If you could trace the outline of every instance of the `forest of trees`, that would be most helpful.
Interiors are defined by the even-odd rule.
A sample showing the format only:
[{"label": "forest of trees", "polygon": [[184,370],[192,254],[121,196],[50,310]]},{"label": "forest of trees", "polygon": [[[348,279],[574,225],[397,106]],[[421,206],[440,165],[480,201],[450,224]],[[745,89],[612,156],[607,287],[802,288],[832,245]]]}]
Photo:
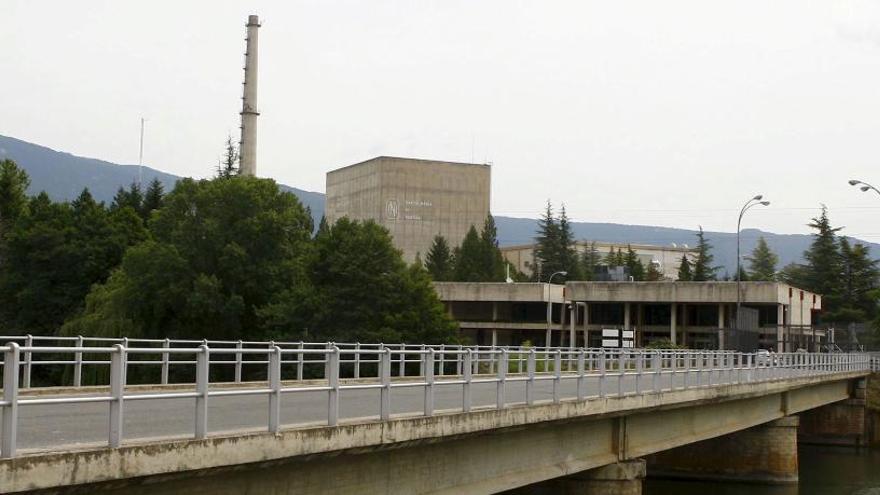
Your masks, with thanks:
[{"label": "forest of trees", "polygon": [[190,337],[311,340],[441,343],[457,341],[456,329],[434,292],[428,272],[419,265],[407,265],[393,246],[388,231],[374,223],[342,220],[331,226],[323,224],[314,237],[311,217],[293,193],[281,192],[273,180],[238,176],[231,166],[235,157],[227,155],[213,180],[182,179],[167,195],[155,181],[143,192],[138,184],[119,190],[111,205],[96,202],[86,189],[72,202],[53,202],[45,193],[27,197],[28,177],[12,160],[0,161],[0,332],[8,334],[50,334],[144,337]]},{"label": "forest of trees", "polygon": [[[95,201],[87,189],[71,202],[54,202],[44,193],[28,197],[28,175],[11,160],[0,161],[0,333],[159,337],[192,337],[311,340],[333,340],[440,343],[456,341],[455,323],[448,319],[430,281],[502,282],[508,277],[507,266],[499,249],[495,221],[490,214],[479,230],[473,225],[459,247],[438,235],[422,260],[408,266],[394,247],[388,231],[377,224],[344,219],[330,225],[323,220],[314,235],[311,216],[294,194],[283,192],[270,180],[237,176],[235,148],[229,142],[213,180],[182,180],[167,194],[159,181],[119,189],[110,206]],[[824,209],[809,225],[816,232],[802,263],[778,269],[779,259],[762,237],[748,256],[740,275],[744,281],[781,281],[823,295],[822,322],[872,323],[880,329],[880,268],[865,246],[839,234]],[[591,241],[579,253],[564,205],[557,214],[548,200],[537,230],[532,281],[546,281],[553,272],[568,272],[552,281],[591,280],[599,267],[623,267],[635,281],[665,279],[654,263],[643,264],[631,245],[602,254]],[[681,259],[678,281],[717,280],[711,244],[700,227],[694,254]],[[511,271],[513,280],[528,280],[522,274]]]}]

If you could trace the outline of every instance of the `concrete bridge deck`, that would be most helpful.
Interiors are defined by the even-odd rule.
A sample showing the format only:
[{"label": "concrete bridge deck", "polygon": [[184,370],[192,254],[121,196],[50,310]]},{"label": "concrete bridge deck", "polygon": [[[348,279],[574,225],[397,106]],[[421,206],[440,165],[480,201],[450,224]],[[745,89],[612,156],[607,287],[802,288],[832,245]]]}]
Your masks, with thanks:
[{"label": "concrete bridge deck", "polygon": [[[312,382],[280,382],[281,349],[269,350],[270,381],[229,387],[208,383],[209,349],[196,350],[197,383],[178,390],[124,388],[125,355],[139,351],[114,347],[110,389],[82,393],[18,390],[15,372],[20,368],[16,346],[6,349],[7,386],[4,390],[3,446],[11,445],[6,432],[13,431],[13,447],[0,462],[0,493],[49,488],[85,493],[122,486],[125,494],[152,493],[161,485],[162,493],[493,493],[671,449],[745,429],[852,397],[855,384],[870,372],[870,360],[860,355],[779,355],[766,359],[749,354],[693,352],[680,362],[652,351],[622,351],[615,359],[583,349],[573,350],[564,364],[557,350],[552,373],[538,373],[532,351],[525,374],[508,373],[508,350],[493,351],[495,374],[473,374],[469,352],[461,376],[437,376],[433,350],[415,351],[424,358],[423,375],[391,379],[388,352],[375,376],[352,380],[339,380],[339,351],[326,349],[328,378]],[[106,445],[109,424],[110,446]]]}]

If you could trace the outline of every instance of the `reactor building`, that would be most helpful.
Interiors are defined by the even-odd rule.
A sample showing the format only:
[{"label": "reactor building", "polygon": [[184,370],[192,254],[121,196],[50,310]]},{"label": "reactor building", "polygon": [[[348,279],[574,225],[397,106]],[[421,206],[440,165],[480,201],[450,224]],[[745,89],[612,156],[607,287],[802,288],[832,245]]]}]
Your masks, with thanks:
[{"label": "reactor building", "polygon": [[381,156],[359,163],[328,172],[326,178],[326,194],[325,217],[331,224],[344,217],[354,220],[373,220],[388,229],[397,248],[402,251],[405,260],[412,263],[419,253],[423,260],[437,234],[444,236],[452,248],[460,245],[471,225],[480,230],[489,212],[491,176],[490,165]]}]

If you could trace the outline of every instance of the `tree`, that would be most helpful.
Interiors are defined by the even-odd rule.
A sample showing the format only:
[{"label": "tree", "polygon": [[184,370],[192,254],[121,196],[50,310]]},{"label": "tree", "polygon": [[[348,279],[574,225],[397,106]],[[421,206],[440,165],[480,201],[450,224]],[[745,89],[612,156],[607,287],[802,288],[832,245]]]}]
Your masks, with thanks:
[{"label": "tree", "polygon": [[596,246],[596,242],[594,241],[587,244],[582,254],[581,261],[581,272],[583,279],[588,281],[594,279],[597,268],[602,262],[601,256]]},{"label": "tree", "polygon": [[269,325],[281,332],[290,330],[290,322],[303,322],[308,331],[294,337],[347,342],[407,342],[434,343],[455,342],[457,332],[456,325],[447,316],[425,269],[414,264],[407,266],[393,245],[388,231],[372,221],[360,222],[342,218],[314,239],[314,251],[308,270],[311,288],[304,305],[292,294],[279,300],[261,312]]},{"label": "tree", "polygon": [[[28,203],[27,189],[31,183],[26,172],[17,166],[15,162],[9,159],[5,159],[0,162],[0,244],[2,244],[2,239],[9,231],[16,220],[26,211]],[[0,252],[0,261],[2,261],[2,252]]]},{"label": "tree", "polygon": [[579,280],[583,278],[581,271],[578,254],[576,249],[574,235],[570,222],[567,215],[564,203],[561,207],[558,222],[559,229],[558,230],[557,247],[559,259],[557,263],[568,273],[565,279],[572,280]]},{"label": "tree", "polygon": [[777,263],[780,261],[777,255],[771,251],[764,237],[760,237],[756,246],[753,250],[751,256],[745,257],[749,262],[749,266],[748,279],[756,281],[772,281],[776,280]]},{"label": "tree", "polygon": [[852,245],[846,237],[842,237],[839,242],[840,246],[841,270],[839,305],[833,314],[828,315],[829,320],[843,322],[855,321],[853,322],[871,321],[878,313],[878,300],[877,295],[879,271],[877,266],[878,261],[870,258],[869,249],[860,243]]},{"label": "tree", "polygon": [[712,265],[714,257],[711,253],[712,246],[705,237],[702,227],[700,225],[697,235],[698,240],[697,247],[697,256],[693,268],[693,281],[706,281],[715,280],[718,267]]},{"label": "tree", "polygon": [[149,220],[151,213],[162,208],[164,195],[164,187],[158,178],[154,178],[150,183],[145,193],[140,212],[145,221]]},{"label": "tree", "polygon": [[480,235],[483,277],[484,281],[503,281],[505,278],[505,260],[498,246],[497,233],[497,228],[493,217],[490,213],[485,220],[483,228]]},{"label": "tree", "polygon": [[678,271],[677,281],[693,281],[693,276],[692,269],[690,260],[687,256],[687,254],[683,254]]},{"label": "tree", "polygon": [[449,281],[453,279],[455,266],[453,256],[445,237],[440,235],[436,235],[425,259],[425,266],[432,279],[436,281]]},{"label": "tree", "polygon": [[138,213],[142,212],[144,197],[140,184],[133,182],[130,185],[128,190],[122,187],[119,188],[111,204],[111,210],[115,210],[127,207],[130,207],[134,212]]},{"label": "tree", "polygon": [[471,226],[466,235],[460,247],[456,249],[455,258],[455,280],[463,282],[481,282],[486,281],[486,274],[483,256],[484,251],[480,237],[475,227]]},{"label": "tree", "polygon": [[[133,337],[178,337],[209,336],[220,339],[255,338],[267,339],[282,336],[269,332],[280,329],[267,324],[261,312],[283,298],[299,300],[307,293],[307,263],[309,259],[310,220],[294,194],[280,191],[274,181],[249,177],[235,177],[221,180],[181,180],[164,199],[165,205],[153,214],[150,224],[152,240],[127,250],[120,267],[107,282],[92,289],[83,313],[66,324],[64,330],[67,334],[105,332],[111,334],[124,332]],[[300,330],[300,326],[286,329],[290,332]]]},{"label": "tree", "polygon": [[639,259],[636,252],[632,249],[630,245],[627,245],[627,252],[624,259],[624,266],[626,266],[630,275],[634,281],[645,281],[645,267]]},{"label": "tree", "polygon": [[75,314],[82,308],[85,296],[93,284],[104,283],[113,268],[119,264],[127,248],[144,240],[147,234],[137,214],[129,208],[109,212],[102,203],[97,203],[86,188],[72,203],[53,203],[44,192],[30,200],[28,211],[17,220],[7,239],[8,263],[0,273],[0,319],[10,332],[55,334],[65,319]]},{"label": "tree", "polygon": [[804,254],[805,266],[803,283],[802,287],[815,293],[823,295],[823,312],[833,312],[836,308],[840,301],[840,278],[842,270],[837,233],[841,228],[832,227],[828,218],[826,206],[822,205],[821,212],[818,217],[813,218],[809,226],[816,230],[810,247]]},{"label": "tree", "polygon": [[609,251],[606,255],[604,259],[604,264],[609,267],[615,267],[620,265],[617,254],[613,246],[612,246]]},{"label": "tree", "polygon": [[224,151],[217,165],[217,178],[228,179],[237,176],[239,173],[239,151],[232,138],[229,134],[224,146]]},{"label": "tree", "polygon": [[553,211],[551,202],[548,200],[543,215],[538,221],[538,231],[535,239],[536,245],[533,253],[535,270],[533,275],[536,281],[540,281],[548,279],[553,273],[563,270],[560,265],[555,261],[558,259],[557,249],[559,233],[559,227]]}]

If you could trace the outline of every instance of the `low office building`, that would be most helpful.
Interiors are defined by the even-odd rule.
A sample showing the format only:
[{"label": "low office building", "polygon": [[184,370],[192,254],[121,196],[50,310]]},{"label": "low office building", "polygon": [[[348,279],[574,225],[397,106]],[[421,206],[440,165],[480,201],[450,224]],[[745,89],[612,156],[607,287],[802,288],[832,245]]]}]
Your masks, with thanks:
[{"label": "low office building", "polygon": [[641,347],[660,339],[668,339],[673,343],[692,348],[752,350],[758,348],[791,351],[803,348],[814,350],[823,342],[825,334],[813,325],[815,313],[821,310],[821,296],[782,283],[770,282],[743,282],[740,286],[741,323],[736,325],[737,282],[568,282],[566,294],[571,305],[578,309],[568,339],[579,329],[583,334],[577,342],[582,346],[585,339],[593,346],[599,341],[599,329],[618,328],[635,331],[636,346]]},{"label": "low office building", "polygon": [[434,287],[451,317],[458,321],[462,335],[470,343],[478,345],[519,345],[528,342],[536,346],[543,346],[550,329],[558,336],[565,327],[564,286],[539,283],[488,283],[466,282],[435,282]]},{"label": "low office building", "polygon": [[540,283],[480,283],[436,282],[435,287],[449,314],[458,321],[463,335],[475,345],[519,345],[526,342],[539,346],[602,346],[602,329],[633,330],[635,347],[643,347],[663,338],[688,348],[753,350],[757,348],[791,351],[801,348],[815,350],[825,342],[825,332],[813,326],[814,314],[821,309],[821,296],[782,283],[768,282],[745,282],[741,284],[740,324],[736,325],[737,282],[569,282],[565,287]]},{"label": "low office building", "polygon": [[[696,255],[695,250],[685,245],[680,246],[676,245],[665,246],[602,242],[577,241],[574,246],[575,250],[581,255],[593,244],[603,260],[611,252],[620,250],[626,253],[628,247],[633,249],[644,266],[652,264],[667,278],[671,280],[677,279],[679,266],[684,255],[693,261]],[[534,257],[535,244],[505,246],[501,248],[503,257],[520,272],[532,276],[537,268]]]}]

